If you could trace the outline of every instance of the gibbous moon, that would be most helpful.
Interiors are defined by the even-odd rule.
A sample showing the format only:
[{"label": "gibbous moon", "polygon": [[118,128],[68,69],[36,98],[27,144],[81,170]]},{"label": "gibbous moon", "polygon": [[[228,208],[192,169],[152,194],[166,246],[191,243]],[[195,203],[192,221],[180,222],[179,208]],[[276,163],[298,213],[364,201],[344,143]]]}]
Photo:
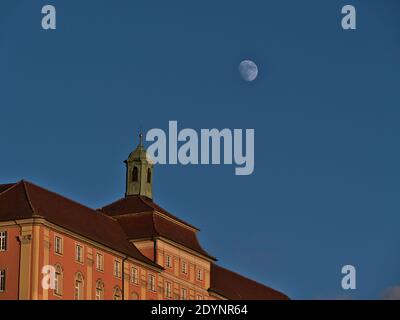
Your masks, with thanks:
[{"label": "gibbous moon", "polygon": [[239,65],[239,72],[243,79],[250,82],[256,79],[256,78],[258,74],[258,68],[256,64],[253,61],[249,60],[243,60]]}]

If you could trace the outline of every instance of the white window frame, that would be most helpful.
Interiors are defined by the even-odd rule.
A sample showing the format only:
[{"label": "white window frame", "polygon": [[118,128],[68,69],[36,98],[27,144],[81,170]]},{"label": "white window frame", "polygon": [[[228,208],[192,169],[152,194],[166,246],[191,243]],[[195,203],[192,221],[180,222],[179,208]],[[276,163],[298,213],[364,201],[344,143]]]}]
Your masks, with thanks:
[{"label": "white window frame", "polygon": [[104,271],[104,255],[102,253],[98,252],[96,254],[96,270],[99,271]]},{"label": "white window frame", "polygon": [[197,280],[199,281],[203,281],[204,277],[204,273],[202,269],[198,268],[200,269],[197,269]]},{"label": "white window frame", "polygon": [[[61,236],[57,235],[55,235],[54,242],[54,250],[56,254],[61,255],[63,254],[63,238]],[[57,249],[57,245],[59,239],[59,252]]]},{"label": "white window frame", "polygon": [[156,279],[155,275],[151,274],[149,274],[148,277],[148,290],[153,291],[151,292],[156,292]]},{"label": "white window frame", "polygon": [[63,274],[62,270],[60,266],[57,266],[56,268],[55,281],[55,285],[54,294],[58,296],[62,296],[63,290],[62,291],[63,279]]},{"label": "white window frame", "polygon": [[185,288],[181,288],[181,300],[187,300],[187,289]]},{"label": "white window frame", "polygon": [[6,251],[7,249],[7,235],[8,235],[6,230],[2,230],[1,232],[0,230],[0,251]]},{"label": "white window frame", "polygon": [[113,300],[122,300],[122,290],[118,287],[117,286],[114,290],[113,296]]},{"label": "white window frame", "polygon": [[[84,262],[84,249],[83,245],[79,244],[76,244],[75,249],[75,261],[76,261],[83,264]],[[79,252],[78,247],[80,248],[81,255],[79,257],[78,252]]]},{"label": "white window frame", "polygon": [[0,270],[0,292],[5,292],[6,290],[6,270],[4,269],[2,270]]},{"label": "white window frame", "polygon": [[188,274],[188,266],[186,261],[184,260],[182,260],[182,265],[181,270],[182,268],[181,272],[184,274]]},{"label": "white window frame", "polygon": [[172,298],[172,283],[168,281],[166,281],[165,284],[165,294],[166,298]]},{"label": "white window frame", "polygon": [[132,265],[131,270],[131,283],[136,284],[136,286],[139,282],[139,271],[137,267],[133,267]]},{"label": "white window frame", "polygon": [[96,288],[95,299],[98,300],[104,300],[104,283],[101,281],[97,281],[96,284]]},{"label": "white window frame", "polygon": [[113,270],[114,269],[113,273],[115,277],[120,278],[121,278],[121,261],[117,259],[114,259],[114,266]]},{"label": "white window frame", "polygon": [[74,284],[74,300],[83,300],[84,294],[84,280],[83,275],[79,273],[75,275]]},{"label": "white window frame", "polygon": [[166,257],[166,267],[171,268],[172,268],[172,261],[171,256],[167,254]]}]

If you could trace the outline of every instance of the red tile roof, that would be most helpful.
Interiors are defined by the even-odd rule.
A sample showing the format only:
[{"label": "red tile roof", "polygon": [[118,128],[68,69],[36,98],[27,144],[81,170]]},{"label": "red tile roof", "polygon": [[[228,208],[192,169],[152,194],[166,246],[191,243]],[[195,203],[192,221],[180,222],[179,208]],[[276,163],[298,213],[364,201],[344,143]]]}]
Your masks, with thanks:
[{"label": "red tile roof", "polygon": [[215,258],[206,252],[201,246],[194,231],[177,224],[153,212],[148,212],[144,213],[140,213],[132,215],[125,215],[116,217],[130,240],[157,237],[163,237],[199,253],[202,255],[215,260]]},{"label": "red tile roof", "polygon": [[89,239],[95,241],[121,253],[151,265],[160,267],[144,256],[139,251],[134,245],[130,243],[118,222],[111,218],[105,215],[62,196],[25,181],[20,182],[12,185],[0,185],[0,203],[0,221],[37,217],[42,217],[48,221]]},{"label": "red tile roof", "polygon": [[231,300],[289,300],[288,296],[280,292],[238,274],[215,264],[211,264],[211,286],[209,290]]},{"label": "red tile roof", "polygon": [[163,237],[199,253],[213,260],[217,260],[205,251],[201,246],[197,238],[197,233],[198,229],[174,216],[147,198],[140,196],[128,196],[99,210],[111,216],[119,221],[119,222],[130,240],[157,237]]}]

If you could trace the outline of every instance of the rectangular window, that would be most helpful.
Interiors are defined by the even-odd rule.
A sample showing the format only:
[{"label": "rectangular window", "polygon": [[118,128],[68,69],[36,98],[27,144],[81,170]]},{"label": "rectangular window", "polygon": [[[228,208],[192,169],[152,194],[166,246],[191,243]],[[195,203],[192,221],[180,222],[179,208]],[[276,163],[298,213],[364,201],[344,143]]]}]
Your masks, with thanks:
[{"label": "rectangular window", "polygon": [[96,255],[96,269],[99,271],[103,271],[104,269],[104,258],[102,254],[98,253]]},{"label": "rectangular window", "polygon": [[187,274],[187,263],[184,261],[182,261],[182,272],[183,274]]},{"label": "rectangular window", "polygon": [[0,270],[0,292],[4,292],[6,288],[6,271],[4,270]]},{"label": "rectangular window", "polygon": [[171,268],[172,266],[171,256],[167,255],[166,256],[166,267]]},{"label": "rectangular window", "polygon": [[138,269],[134,267],[132,267],[131,270],[131,282],[135,284],[138,284],[139,280],[138,277],[139,279],[138,273]]},{"label": "rectangular window", "polygon": [[7,231],[0,231],[0,251],[6,251],[7,249]]},{"label": "rectangular window", "polygon": [[80,245],[76,245],[76,249],[75,258],[77,262],[83,263],[83,247]]},{"label": "rectangular window", "polygon": [[165,294],[167,298],[171,298],[172,296],[172,286],[170,282],[166,282],[165,285]]},{"label": "rectangular window", "polygon": [[198,281],[202,281],[203,279],[203,271],[202,269],[198,269],[197,272],[197,279]]},{"label": "rectangular window", "polygon": [[196,299],[199,300],[203,300],[203,297],[201,295],[197,295]]},{"label": "rectangular window", "polygon": [[118,278],[122,277],[121,276],[121,262],[118,260],[114,260],[114,276]]},{"label": "rectangular window", "polygon": [[182,288],[181,291],[181,300],[187,300],[187,290],[184,288]]},{"label": "rectangular window", "polygon": [[150,291],[154,291],[154,292],[156,291],[155,276],[150,274],[148,278],[148,288]]},{"label": "rectangular window", "polygon": [[63,252],[63,247],[62,238],[58,236],[55,236],[55,253],[60,254],[60,256]]}]

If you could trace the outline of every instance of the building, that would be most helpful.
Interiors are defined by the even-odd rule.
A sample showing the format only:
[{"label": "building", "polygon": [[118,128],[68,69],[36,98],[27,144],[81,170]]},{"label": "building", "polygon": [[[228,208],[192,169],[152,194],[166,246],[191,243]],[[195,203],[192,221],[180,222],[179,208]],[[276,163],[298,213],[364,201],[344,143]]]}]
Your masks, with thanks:
[{"label": "building", "polygon": [[[160,300],[173,299],[208,300],[231,299],[239,300],[258,299],[289,299],[286,295],[217,265],[216,258],[203,249],[197,238],[198,228],[176,217],[157,205],[153,200],[152,188],[153,178],[153,165],[142,143],[126,159],[126,192],[123,198],[98,210],[92,209],[26,181],[0,185],[0,300],[52,300],[56,299],[99,300],[107,299],[122,300]],[[53,281],[44,281],[45,273],[50,271]],[[52,284],[49,289],[42,282]]]}]

